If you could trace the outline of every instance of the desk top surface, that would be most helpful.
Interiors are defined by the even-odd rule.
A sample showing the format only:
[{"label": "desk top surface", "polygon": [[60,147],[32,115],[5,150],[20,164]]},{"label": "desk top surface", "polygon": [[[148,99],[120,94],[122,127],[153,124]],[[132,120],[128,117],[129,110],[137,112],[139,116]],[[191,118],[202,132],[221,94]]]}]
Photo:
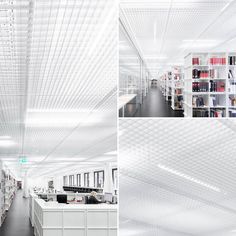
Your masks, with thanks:
[{"label": "desk top surface", "polygon": [[119,109],[123,107],[124,106],[138,95],[136,94],[126,94],[119,97]]},{"label": "desk top surface", "polygon": [[117,210],[118,206],[117,204],[104,204],[75,204],[69,203],[71,204],[61,204],[55,201],[51,202],[45,202],[44,200],[40,199],[35,199],[35,200],[43,210],[67,210],[65,209],[72,210],[82,210],[86,209],[97,210]]}]

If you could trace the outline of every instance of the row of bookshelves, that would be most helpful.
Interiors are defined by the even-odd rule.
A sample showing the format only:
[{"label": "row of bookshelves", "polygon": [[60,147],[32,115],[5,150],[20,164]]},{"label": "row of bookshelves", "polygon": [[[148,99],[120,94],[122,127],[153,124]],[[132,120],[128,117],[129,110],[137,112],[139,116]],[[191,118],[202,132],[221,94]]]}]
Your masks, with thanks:
[{"label": "row of bookshelves", "polygon": [[181,67],[173,67],[172,70],[165,73],[160,77],[160,84],[162,93],[167,101],[169,101],[173,110],[183,110],[183,90],[184,88],[183,71]]},{"label": "row of bookshelves", "polygon": [[1,226],[6,217],[8,211],[11,205],[14,198],[15,194],[17,190],[17,182],[10,173],[11,172],[4,167],[2,162],[0,160],[0,181],[1,179],[0,186],[0,226]]}]

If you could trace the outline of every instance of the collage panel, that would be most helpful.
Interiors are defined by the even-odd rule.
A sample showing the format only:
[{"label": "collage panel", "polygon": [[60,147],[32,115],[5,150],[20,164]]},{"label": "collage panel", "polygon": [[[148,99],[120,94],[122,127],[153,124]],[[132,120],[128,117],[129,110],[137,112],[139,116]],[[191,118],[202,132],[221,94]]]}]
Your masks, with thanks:
[{"label": "collage panel", "polygon": [[118,1],[104,0],[1,0],[0,5],[0,236],[118,236],[118,176],[117,153],[117,85],[118,63]]},{"label": "collage panel", "polygon": [[236,116],[236,79],[235,75],[236,57],[236,39],[235,35],[236,25],[236,2],[229,0],[157,0],[153,1],[137,0],[120,0],[119,25],[120,23],[119,38],[119,113],[119,117],[180,117],[193,118],[197,117],[210,118],[232,118]]},{"label": "collage panel", "polygon": [[119,213],[120,221],[120,236],[194,236],[233,236],[236,231],[236,201],[235,196],[236,174],[235,170],[236,142],[236,121],[223,119],[219,120],[169,119],[135,119],[124,119],[120,121],[119,155],[120,185],[120,209]]}]

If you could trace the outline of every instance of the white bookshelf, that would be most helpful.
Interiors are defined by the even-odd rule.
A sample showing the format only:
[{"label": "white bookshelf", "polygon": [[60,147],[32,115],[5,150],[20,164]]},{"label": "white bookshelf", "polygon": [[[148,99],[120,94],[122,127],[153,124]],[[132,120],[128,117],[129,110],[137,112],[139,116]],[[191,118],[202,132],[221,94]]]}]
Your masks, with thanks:
[{"label": "white bookshelf", "polygon": [[161,91],[164,97],[166,96],[166,74],[162,74],[164,75],[161,75],[159,81],[160,81],[159,85],[160,84]]},{"label": "white bookshelf", "polygon": [[172,73],[173,72],[169,71],[167,72],[166,73],[166,92],[165,96],[166,95],[165,97],[166,101],[171,101],[172,97]]},{"label": "white bookshelf", "polygon": [[0,225],[1,225],[6,217],[8,211],[11,205],[14,198],[15,194],[17,190],[17,182],[12,176],[10,173],[10,171],[6,169],[1,161],[0,162],[0,178],[1,182],[0,195]]},{"label": "white bookshelf", "polygon": [[183,110],[183,100],[184,82],[184,77],[183,68],[176,66],[172,68],[172,74],[171,72],[172,77],[171,82],[172,89],[171,90],[172,95],[171,98],[171,106],[173,110]]},{"label": "white bookshelf", "polygon": [[[185,65],[184,72],[185,70],[184,89],[184,113],[185,117],[230,117],[236,115],[236,65],[230,65],[230,56],[236,56],[236,53],[190,53],[185,58]],[[231,70],[232,78],[229,78],[229,70]]]}]

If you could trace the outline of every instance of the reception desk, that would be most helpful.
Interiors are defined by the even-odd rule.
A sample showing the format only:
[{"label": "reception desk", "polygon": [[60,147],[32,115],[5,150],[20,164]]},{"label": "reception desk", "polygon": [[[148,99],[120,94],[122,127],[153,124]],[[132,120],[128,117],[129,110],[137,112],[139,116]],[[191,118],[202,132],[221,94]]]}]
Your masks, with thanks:
[{"label": "reception desk", "polygon": [[103,204],[92,205],[80,204],[60,204],[56,202],[45,202],[44,200],[34,198],[34,230],[35,236],[117,236],[117,205]]}]

